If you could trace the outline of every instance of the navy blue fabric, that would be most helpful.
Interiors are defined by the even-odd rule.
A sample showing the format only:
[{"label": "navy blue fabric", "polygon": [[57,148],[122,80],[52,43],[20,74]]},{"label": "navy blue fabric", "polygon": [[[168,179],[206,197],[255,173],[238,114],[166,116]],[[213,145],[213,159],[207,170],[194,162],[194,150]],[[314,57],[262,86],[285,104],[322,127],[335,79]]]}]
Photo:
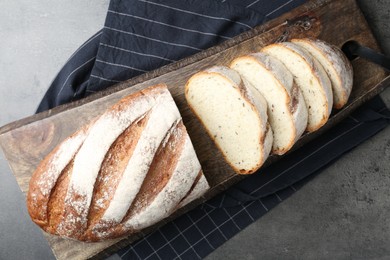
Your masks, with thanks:
[{"label": "navy blue fabric", "polygon": [[[104,27],[75,52],[54,80],[38,108],[38,112],[75,100],[85,97],[92,93],[105,89],[114,84],[183,58],[220,43],[281,14],[305,2],[301,0],[277,0],[273,1],[251,0],[172,0],[168,1],[156,0],[111,0]],[[356,112],[340,124],[311,143],[283,157],[279,162],[261,170],[194,210],[182,216],[120,251],[116,254],[124,259],[197,259],[202,258],[288,197],[332,162],[351,149],[388,125],[388,113],[382,101],[378,98]]]},{"label": "navy blue fabric", "polygon": [[[205,0],[189,0],[185,1],[179,0],[163,1],[157,0],[149,1],[111,1],[108,12],[95,65],[92,71],[92,75],[88,89],[96,91],[105,88],[112,83],[106,79],[122,81],[196,53],[219,43],[251,28],[263,21],[264,15],[249,10],[226,4],[221,9],[221,4],[213,1]],[[124,49],[133,51],[122,55]]]},{"label": "navy blue fabric", "polygon": [[156,0],[133,0],[127,1],[111,0],[104,28],[93,36],[81,47],[72,56],[55,78],[37,109],[40,112],[87,96],[97,91],[105,89],[114,84],[186,57],[213,46],[254,27],[287,11],[305,2],[304,0],[279,0],[275,1],[237,0],[184,0],[172,0],[168,1]]},{"label": "navy blue fabric", "polygon": [[61,70],[57,75],[40,103],[36,112],[41,112],[66,103],[85,97],[85,91],[89,82],[90,75],[95,61],[102,33],[102,29],[84,43],[68,60]]}]

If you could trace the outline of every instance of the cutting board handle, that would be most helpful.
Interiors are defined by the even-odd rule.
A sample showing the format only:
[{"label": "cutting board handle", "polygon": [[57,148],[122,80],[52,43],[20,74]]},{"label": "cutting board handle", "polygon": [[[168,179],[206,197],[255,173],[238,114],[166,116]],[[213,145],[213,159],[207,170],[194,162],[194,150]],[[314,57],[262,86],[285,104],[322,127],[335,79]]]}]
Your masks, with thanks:
[{"label": "cutting board handle", "polygon": [[348,59],[352,60],[356,58],[356,57],[360,57],[383,67],[385,70],[390,71],[390,58],[381,53],[378,52],[372,49],[362,45],[355,41],[347,41],[342,47],[343,52],[345,53],[348,58]]}]

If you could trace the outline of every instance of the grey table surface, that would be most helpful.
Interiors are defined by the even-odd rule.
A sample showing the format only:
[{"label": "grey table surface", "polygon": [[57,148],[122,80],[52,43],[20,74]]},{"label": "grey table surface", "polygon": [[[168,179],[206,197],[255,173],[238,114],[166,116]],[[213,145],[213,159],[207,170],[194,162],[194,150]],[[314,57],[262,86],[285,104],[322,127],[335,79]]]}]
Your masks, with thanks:
[{"label": "grey table surface", "polygon": [[[390,128],[387,128],[338,160],[295,194],[209,255],[208,259],[390,259]],[[19,0],[11,1],[1,0],[0,8],[0,126],[10,122],[33,114],[39,102],[53,78],[72,53],[86,40],[103,26],[109,1],[76,0],[60,1],[38,0]],[[54,258],[48,245],[41,232],[29,219],[25,206],[24,198],[2,154],[0,152],[0,259],[50,259]],[[384,52],[390,55],[390,0],[385,0],[357,0]],[[390,107],[390,88],[380,95]]]}]

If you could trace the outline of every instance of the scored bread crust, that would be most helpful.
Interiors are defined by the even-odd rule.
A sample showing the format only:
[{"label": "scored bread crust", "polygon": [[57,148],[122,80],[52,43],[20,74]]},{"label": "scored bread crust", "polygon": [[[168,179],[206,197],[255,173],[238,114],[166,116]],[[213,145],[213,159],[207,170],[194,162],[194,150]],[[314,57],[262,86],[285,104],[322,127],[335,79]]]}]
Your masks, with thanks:
[{"label": "scored bread crust", "polygon": [[334,100],[333,107],[339,109],[343,107],[347,102],[352,89],[353,81],[353,72],[352,65],[342,51],[337,47],[321,40],[312,38],[306,38],[302,39],[292,39],[291,41],[296,44],[297,44],[306,50],[318,60],[324,68],[328,75],[332,83],[332,87]]},{"label": "scored bread crust", "polygon": [[[280,61],[265,53],[254,53],[247,55],[236,58],[232,61],[230,67],[239,72],[244,80],[257,91],[261,93],[266,100],[268,105],[268,115],[274,136],[273,149],[273,153],[281,155],[287,152],[299,138],[303,133],[307,126],[307,110],[303,96],[300,90],[293,81],[293,77],[286,67]],[[277,142],[279,136],[288,136],[288,142]],[[276,114],[276,110],[280,108],[284,110],[281,119]],[[264,78],[266,77],[273,84],[265,83]],[[278,129],[278,125],[283,124],[283,131]],[[252,66],[255,71],[250,71],[248,66]],[[263,84],[269,84],[269,86],[264,86]]]},{"label": "scored bread crust", "polygon": [[[188,80],[185,86],[185,96],[188,104],[193,113],[194,113],[204,127],[210,137],[221,152],[226,161],[237,174],[251,174],[260,168],[268,157],[272,147],[273,137],[271,128],[267,120],[266,102],[260,93],[253,93],[245,84],[237,73],[229,68],[224,66],[215,66],[195,74]],[[192,103],[190,88],[193,82],[202,77],[216,77],[231,84],[241,97],[243,102],[250,107],[257,115],[258,121],[260,128],[260,132],[258,137],[260,150],[259,157],[252,167],[246,169],[234,165],[233,163],[225,153],[218,141],[200,115]],[[226,112],[229,112],[228,107]],[[222,106],[225,104],[219,104]],[[236,122],[230,122],[233,124]]]},{"label": "scored bread crust", "polygon": [[198,176],[195,181],[193,185],[190,189],[188,193],[180,202],[177,207],[178,208],[180,208],[188,204],[197,198],[198,198],[201,196],[202,196],[204,190],[207,189],[208,189],[208,183],[203,173],[200,171]]},{"label": "scored bread crust", "polygon": [[[300,88],[304,97],[306,105],[308,109],[308,124],[306,129],[309,133],[317,130],[327,122],[331,113],[333,104],[333,97],[331,83],[322,65],[308,52],[296,44],[289,42],[284,42],[280,43],[275,43],[264,47],[261,51],[269,54],[280,60],[290,71],[293,75],[296,83],[299,81],[298,76],[293,70],[295,65],[292,63],[287,61],[287,57],[283,56],[279,50],[287,51],[298,63],[304,65],[310,73],[310,76],[313,76],[314,82],[318,87],[314,89],[303,86],[298,85]],[[313,108],[318,106],[317,101],[312,99],[313,93],[316,96],[321,98],[320,111],[322,113],[313,113]],[[315,120],[314,117],[320,116],[320,120]]]},{"label": "scored bread crust", "polygon": [[[169,92],[163,83],[135,93],[124,98],[97,118],[66,139],[50,152],[39,165],[32,176],[27,197],[28,212],[35,223],[49,233],[83,241],[99,241],[128,235],[155,223],[171,214],[188,195],[193,196],[186,201],[200,197],[209,187],[207,181],[204,177],[198,160],[177,108]],[[194,195],[190,190],[200,180],[199,175],[203,176],[202,183]]]}]

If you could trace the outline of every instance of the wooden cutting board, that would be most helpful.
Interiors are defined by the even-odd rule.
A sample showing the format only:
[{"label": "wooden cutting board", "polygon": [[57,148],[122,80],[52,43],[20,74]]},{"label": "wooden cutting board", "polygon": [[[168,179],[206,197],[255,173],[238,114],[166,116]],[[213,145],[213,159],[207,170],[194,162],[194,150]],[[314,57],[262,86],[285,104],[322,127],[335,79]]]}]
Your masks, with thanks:
[{"label": "wooden cutting board", "polygon": [[[258,51],[264,46],[273,42],[287,40],[291,38],[316,37],[341,47],[345,42],[353,40],[378,51],[378,46],[363,16],[354,0],[313,0],[278,18],[214,47],[193,56],[117,85],[108,90],[79,101],[59,107],[12,123],[0,128],[0,144],[22,191],[26,193],[31,175],[42,158],[61,141],[124,96],[157,83],[166,83],[178,106],[206,176],[212,188],[205,196],[173,214],[171,217],[140,233],[127,238],[95,243],[87,243],[69,240],[45,234],[55,255],[59,259],[101,257],[106,256],[118,249],[127,245],[141,236],[151,232],[171,219],[191,209],[205,200],[210,198],[244,177],[235,175],[223,159],[221,155],[189,109],[184,98],[184,84],[191,75],[212,65],[226,65],[237,56]],[[295,148],[303,145],[339,122],[360,105],[384,89],[385,84],[379,84],[387,75],[380,67],[361,59],[356,59],[352,62],[354,71],[354,84],[350,100],[346,107],[339,111],[335,111],[327,124],[317,132],[303,136],[296,145]],[[271,156],[266,164],[274,163],[279,157]],[[390,81],[387,77],[386,83]]]}]

